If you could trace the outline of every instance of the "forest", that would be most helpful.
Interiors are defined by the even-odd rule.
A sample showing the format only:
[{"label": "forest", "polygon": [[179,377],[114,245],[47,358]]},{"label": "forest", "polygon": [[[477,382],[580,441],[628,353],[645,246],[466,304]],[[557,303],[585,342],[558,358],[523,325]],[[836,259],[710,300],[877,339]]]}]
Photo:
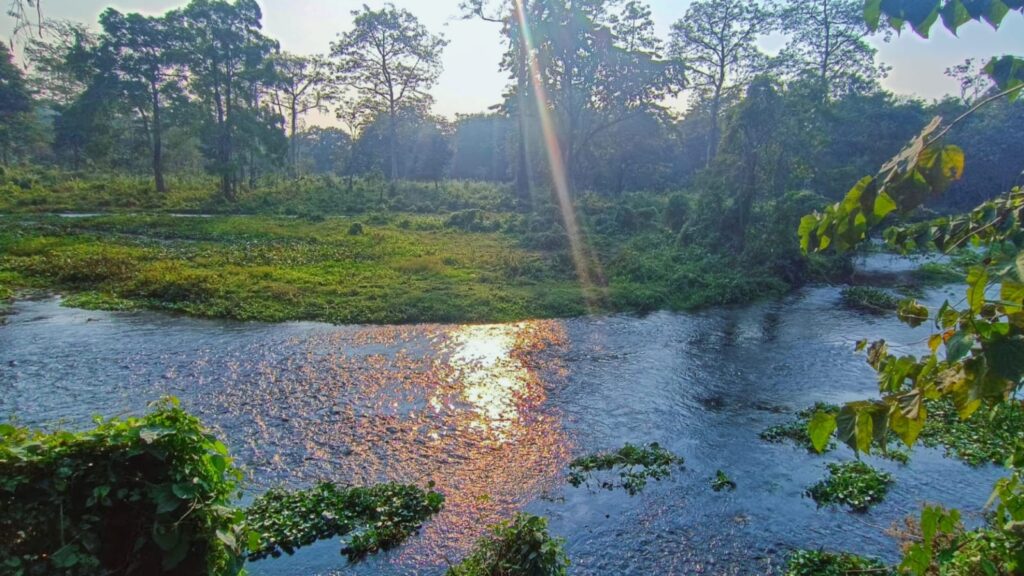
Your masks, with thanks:
[{"label": "forest", "polygon": [[[447,7],[453,19],[486,26],[502,45],[503,96],[487,110],[443,116],[434,96],[452,46],[443,29],[430,29],[408,8],[378,1],[352,11],[318,55],[296,54],[264,30],[264,1],[190,0],[162,13],[104,8],[95,23],[66,19],[49,0],[13,0],[11,42],[0,44],[0,346],[0,419],[0,527],[0,574],[240,574],[415,573],[480,576],[630,573],[1008,575],[1024,573],[1024,361],[1024,194],[1024,52],[958,59],[944,71],[956,93],[932,100],[889,92],[878,44],[907,34],[927,39],[983,25],[999,36],[1024,16],[1020,0],[700,0],[682,3],[665,35],[644,0],[465,0]],[[694,473],[705,489],[694,499],[714,511],[726,497],[743,503],[707,524],[731,535],[721,551],[692,533],[690,545],[664,546],[658,535],[686,533],[706,520],[690,510],[671,521],[629,518],[655,535],[612,553],[621,534],[587,537],[592,525],[692,486]],[[828,470],[828,479],[792,491],[789,470],[755,481],[741,454],[794,448],[772,458]],[[790,519],[806,529],[802,544],[757,525],[763,505],[793,495],[812,502]],[[692,328],[685,349],[647,365],[630,335],[643,332],[651,343]],[[688,390],[660,429],[641,409],[667,380]],[[343,541],[329,563],[291,569],[282,558],[332,539]],[[843,526],[864,518],[872,535],[815,538],[823,521]],[[29,343],[67,338],[68,352],[52,358]],[[929,491],[944,473],[969,487],[955,494]],[[732,461],[694,447],[691,436],[718,446]],[[71,325],[87,313],[79,328],[40,328],[32,317]],[[596,381],[593,399],[580,392],[581,372]],[[906,500],[897,511],[882,503],[891,489]],[[595,375],[603,361],[614,365],[612,382]],[[747,351],[751,329],[764,339]],[[886,257],[882,272],[863,270]]]}]

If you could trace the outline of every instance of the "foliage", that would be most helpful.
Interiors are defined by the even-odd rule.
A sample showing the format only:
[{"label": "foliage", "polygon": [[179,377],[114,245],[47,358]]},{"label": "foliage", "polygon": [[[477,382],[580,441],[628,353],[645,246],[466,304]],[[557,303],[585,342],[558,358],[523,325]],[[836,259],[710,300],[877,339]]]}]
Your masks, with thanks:
[{"label": "foliage", "polygon": [[831,476],[808,489],[807,494],[817,502],[819,506],[836,505],[845,505],[857,512],[863,512],[883,500],[893,480],[888,473],[878,471],[860,460],[843,463],[834,463],[827,465]]},{"label": "foliage", "polygon": [[[760,435],[761,439],[773,443],[781,443],[788,440],[793,442],[809,451],[815,451],[815,445],[809,433],[809,423],[818,413],[836,415],[840,410],[839,406],[817,402],[813,407],[797,412],[797,418],[785,424],[773,426],[763,431]],[[830,443],[827,450],[831,450],[836,444]]]},{"label": "foliage", "polygon": [[788,561],[785,576],[847,576],[853,574],[877,574],[881,576],[893,575],[896,573],[877,560],[848,554],[835,554],[822,551],[800,550],[791,555]]},{"label": "foliage", "polygon": [[997,29],[1011,10],[1024,11],[1024,4],[1017,0],[866,0],[864,14],[869,28],[878,29],[884,16],[888,25],[899,32],[907,23],[921,36],[927,38],[933,25],[941,18],[946,28],[955,34],[959,27],[973,20],[983,20]]},{"label": "foliage", "polygon": [[725,472],[718,470],[711,484],[714,491],[719,492],[726,490],[731,491],[737,489],[737,484]]},{"label": "foliage", "polygon": [[886,291],[870,287],[857,286],[844,289],[841,293],[842,302],[844,306],[854,309],[875,314],[891,313],[897,311],[900,305],[900,299]]},{"label": "foliage", "polygon": [[655,442],[646,446],[638,446],[627,444],[615,452],[599,453],[575,459],[570,465],[569,483],[575,487],[588,483],[599,472],[613,471],[618,473],[618,480],[602,480],[599,484],[603,489],[612,490],[622,487],[632,496],[643,491],[649,479],[660,480],[670,476],[672,467],[683,464],[683,458],[674,455]]},{"label": "foliage", "polygon": [[565,576],[568,572],[569,560],[563,549],[564,541],[549,537],[546,519],[525,514],[517,514],[511,522],[503,522],[493,527],[490,534],[479,541],[474,551],[459,564],[448,569],[447,576]]},{"label": "foliage", "polygon": [[0,564],[12,574],[186,574],[235,574],[238,570],[237,513],[231,503],[238,497],[241,474],[233,465],[226,448],[204,429],[198,420],[182,411],[175,401],[165,401],[146,417],[96,422],[97,428],[81,433],[59,432],[43,434],[7,425],[0,426]]},{"label": "foliage", "polygon": [[309,490],[293,491],[273,489],[260,496],[246,510],[242,531],[247,542],[248,558],[254,560],[293,554],[297,549],[321,540],[354,534],[343,551],[351,561],[357,561],[368,555],[397,546],[418,530],[420,525],[442,509],[444,497],[436,492],[427,492],[413,486],[382,484],[366,488],[358,487],[340,488],[333,484],[323,483]]},{"label": "foliage", "polygon": [[944,446],[948,453],[976,467],[987,463],[1003,465],[1012,457],[1015,446],[1024,441],[1024,409],[1019,402],[1011,402],[983,410],[968,420],[961,419],[953,403],[948,401],[936,401],[928,404],[929,417],[920,435],[921,442],[928,447]]}]

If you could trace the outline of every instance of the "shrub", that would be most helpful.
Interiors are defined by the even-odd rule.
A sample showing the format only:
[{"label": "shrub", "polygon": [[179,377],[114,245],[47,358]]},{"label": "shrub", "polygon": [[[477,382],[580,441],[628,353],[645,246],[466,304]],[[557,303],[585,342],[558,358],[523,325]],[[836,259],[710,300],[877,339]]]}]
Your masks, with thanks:
[{"label": "shrub", "polygon": [[358,222],[355,222],[350,225],[347,232],[349,236],[360,236],[364,234],[364,225]]},{"label": "shrub", "polygon": [[677,193],[670,196],[664,214],[664,222],[667,228],[677,235],[680,232],[687,222],[689,210],[689,200],[682,194]]},{"label": "shrub", "polygon": [[168,400],[144,418],[99,422],[94,430],[76,434],[65,432],[41,434],[7,425],[0,426],[0,564],[13,574],[116,575],[181,575],[237,573],[240,554],[235,537],[236,512],[229,504],[238,496],[241,474],[234,466],[225,446],[209,435],[197,419],[183,412],[174,401]]},{"label": "shrub", "polygon": [[807,493],[821,506],[837,504],[846,505],[855,511],[862,512],[883,500],[893,482],[891,474],[878,471],[860,460],[846,463],[827,465],[831,476],[808,489]]},{"label": "shrub", "polygon": [[565,576],[570,562],[564,551],[564,541],[552,538],[547,532],[547,519],[525,514],[517,514],[511,522],[503,522],[493,527],[490,534],[479,541],[474,552],[460,563],[448,569],[447,576]]}]

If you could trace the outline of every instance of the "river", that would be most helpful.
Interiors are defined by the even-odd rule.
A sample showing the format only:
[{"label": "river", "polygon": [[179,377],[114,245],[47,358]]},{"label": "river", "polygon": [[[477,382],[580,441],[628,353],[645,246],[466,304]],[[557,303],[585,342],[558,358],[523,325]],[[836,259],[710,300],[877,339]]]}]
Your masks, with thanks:
[{"label": "river", "polygon": [[[62,308],[58,299],[17,302],[0,333],[0,419],[13,415],[22,425],[83,427],[92,415],[135,415],[161,396],[174,395],[225,439],[248,474],[249,494],[277,484],[304,486],[321,479],[356,484],[384,481],[434,483],[447,497],[446,508],[403,548],[349,567],[337,542],[322,542],[290,558],[251,564],[255,576],[354,574],[438,574],[468,550],[487,525],[521,510],[549,517],[553,534],[565,538],[575,574],[779,574],[786,555],[795,548],[843,550],[896,560],[899,546],[884,530],[928,501],[978,512],[1001,469],[973,469],[934,450],[917,448],[908,467],[870,457],[871,464],[895,474],[896,482],[886,502],[865,514],[819,508],[802,492],[825,475],[825,463],[854,457],[846,448],[819,458],[797,447],[764,443],[758,433],[817,401],[840,402],[877,395],[873,372],[853,349],[860,338],[885,338],[900,351],[923,352],[928,328],[911,329],[888,317],[868,316],[839,307],[839,287],[809,287],[775,301],[690,314],[594,317],[488,326],[339,327],[313,323],[255,324],[200,320],[154,313],[105,313]],[[567,462],[580,455],[625,444],[657,442],[685,458],[685,468],[635,496],[564,484]],[[734,492],[713,493],[709,481],[720,468],[739,484]],[[958,288],[928,290],[926,300],[933,305],[961,296]],[[892,271],[902,265],[882,257],[871,265]]]}]

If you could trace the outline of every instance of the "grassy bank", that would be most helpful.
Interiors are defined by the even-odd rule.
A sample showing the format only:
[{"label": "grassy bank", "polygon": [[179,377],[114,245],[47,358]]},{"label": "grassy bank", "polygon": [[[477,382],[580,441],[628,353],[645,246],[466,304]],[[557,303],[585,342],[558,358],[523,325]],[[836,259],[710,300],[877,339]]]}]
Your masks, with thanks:
[{"label": "grassy bank", "polygon": [[77,307],[120,310],[140,308],[180,312],[195,316],[267,321],[316,320],[338,323],[497,322],[536,318],[576,316],[590,312],[687,309],[709,304],[740,302],[787,288],[766,274],[739,272],[724,259],[693,250],[688,254],[675,248],[671,236],[660,250],[658,232],[622,241],[604,239],[599,257],[608,286],[581,289],[567,251],[555,241],[551,248],[525,246],[537,243],[517,232],[513,215],[493,215],[496,225],[455,226],[450,216],[406,214],[325,218],[317,221],[271,216],[225,216],[186,218],[163,215],[115,215],[84,218],[26,215],[0,217],[0,282],[6,289],[40,289],[58,291]]}]

